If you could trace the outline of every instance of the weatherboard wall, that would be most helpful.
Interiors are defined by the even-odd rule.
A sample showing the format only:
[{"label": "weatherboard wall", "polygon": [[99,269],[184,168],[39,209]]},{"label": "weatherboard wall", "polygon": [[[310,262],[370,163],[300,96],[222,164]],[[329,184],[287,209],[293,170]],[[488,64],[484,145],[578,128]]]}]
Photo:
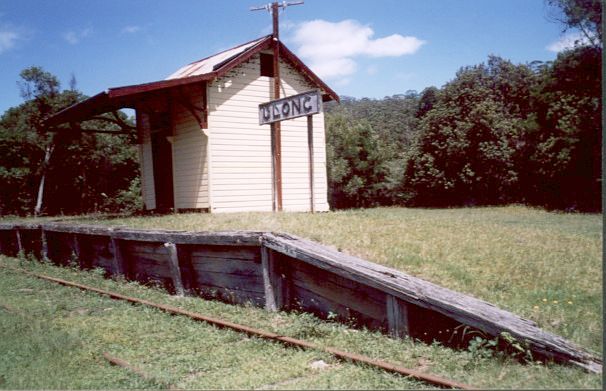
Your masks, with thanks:
[{"label": "weatherboard wall", "polygon": [[[295,119],[282,122],[282,147],[283,201],[284,209],[288,211],[310,211],[309,173],[307,117],[300,117]],[[324,115],[322,112],[313,116],[314,175],[314,211],[329,211],[329,206],[327,200],[326,159],[324,121]],[[281,96],[292,96],[310,90],[314,88],[298,73],[291,67],[281,61],[280,66],[280,72],[282,83]]]},{"label": "weatherboard wall", "polygon": [[[172,142],[173,176],[174,200],[176,209],[204,209],[209,207],[208,186],[208,167],[207,150],[208,138],[193,115],[187,109],[180,105],[175,105],[173,116],[174,135]],[[196,105],[201,104],[196,101]]]},{"label": "weatherboard wall", "polygon": [[[273,78],[260,76],[260,58],[257,56],[235,68],[226,75],[213,81],[208,87],[209,115],[209,152],[211,212],[272,211],[272,157],[269,125],[259,126],[258,121],[258,104],[273,100]],[[282,121],[282,159],[283,211],[310,211],[309,170],[307,131],[307,118]],[[314,116],[314,189],[315,211],[329,210],[326,195],[326,167],[323,114]],[[311,85],[289,65],[281,62],[282,96],[294,95],[312,89]]]}]

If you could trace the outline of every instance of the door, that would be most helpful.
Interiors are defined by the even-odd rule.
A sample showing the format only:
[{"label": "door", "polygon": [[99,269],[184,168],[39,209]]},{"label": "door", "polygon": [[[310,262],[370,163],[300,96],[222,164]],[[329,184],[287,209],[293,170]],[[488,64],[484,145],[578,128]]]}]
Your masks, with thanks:
[{"label": "door", "polygon": [[168,134],[168,130],[165,128],[152,133],[151,136],[153,165],[156,206],[156,211],[165,212],[172,210],[174,206],[173,177],[172,156],[172,147],[170,143],[167,139]]}]

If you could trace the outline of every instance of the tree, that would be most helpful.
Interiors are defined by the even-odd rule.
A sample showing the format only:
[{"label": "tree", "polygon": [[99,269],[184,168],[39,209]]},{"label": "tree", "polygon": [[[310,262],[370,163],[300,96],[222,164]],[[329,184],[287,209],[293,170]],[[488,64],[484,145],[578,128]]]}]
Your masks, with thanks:
[{"label": "tree", "polygon": [[516,160],[530,110],[530,87],[534,73],[525,65],[515,65],[499,57],[491,56],[486,64],[462,68],[457,74],[455,79],[444,86],[430,109],[423,116],[420,122],[420,131],[410,156],[405,176],[405,184],[415,203],[427,205],[493,204],[511,201],[519,178],[519,171]]},{"label": "tree", "polygon": [[340,208],[367,207],[392,203],[389,185],[385,182],[389,173],[389,162],[393,160],[395,155],[395,148],[387,143],[380,136],[366,120],[353,120],[341,115],[333,115],[328,117],[327,130],[327,161],[329,189],[329,197],[332,207]]},{"label": "tree", "polygon": [[548,6],[549,4],[556,13],[552,18],[565,26],[565,30],[572,29],[579,29],[591,45],[596,47],[601,44],[602,30],[602,0],[547,0]]},{"label": "tree", "polygon": [[432,86],[423,90],[419,99],[416,115],[417,118],[421,118],[434,107],[438,100],[438,96],[439,92],[438,88]]},{"label": "tree", "polygon": [[56,77],[38,67],[33,66],[24,70],[19,74],[23,80],[18,83],[20,87],[22,97],[33,104],[25,106],[28,113],[27,123],[35,130],[39,137],[38,143],[44,150],[44,157],[39,167],[39,171],[38,176],[40,177],[34,213],[36,215],[40,214],[42,206],[46,176],[50,160],[55,147],[54,138],[54,134],[48,132],[44,125],[43,120],[56,109],[56,107],[60,100],[67,99],[69,103],[75,103],[76,97],[73,93],[61,94],[59,92],[60,83]]},{"label": "tree", "polygon": [[529,142],[535,147],[530,155],[529,166],[533,175],[531,179],[533,186],[528,186],[533,192],[533,202],[555,208],[594,211],[601,209],[601,160],[602,128],[601,124],[602,102],[601,85],[602,49],[597,47],[578,47],[559,54],[553,65],[544,71],[535,95],[535,109],[540,132],[534,132]]},{"label": "tree", "polygon": [[[22,80],[19,84],[25,103],[7,110],[0,119],[0,214],[78,213],[87,211],[116,210],[124,207],[135,208],[132,204],[117,204],[116,199],[133,201],[133,197],[128,197],[129,192],[137,192],[137,155],[131,139],[127,136],[85,134],[61,127],[52,131],[46,128],[43,120],[49,115],[84,98],[75,88],[75,82],[71,83],[70,89],[61,91],[59,82],[56,77],[38,67],[32,67],[21,72]],[[93,126],[98,129],[116,130],[116,125],[103,121],[94,121]],[[62,196],[49,198],[43,195],[53,193]],[[128,120],[122,113],[123,120]]]}]

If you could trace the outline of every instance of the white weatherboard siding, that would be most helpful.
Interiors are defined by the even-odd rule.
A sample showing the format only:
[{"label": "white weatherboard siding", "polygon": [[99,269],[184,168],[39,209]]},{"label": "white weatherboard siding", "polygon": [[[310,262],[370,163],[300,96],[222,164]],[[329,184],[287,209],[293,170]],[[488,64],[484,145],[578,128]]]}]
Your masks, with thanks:
[{"label": "white weatherboard siding", "polygon": [[[308,135],[306,116],[294,119],[282,122],[282,170],[283,192],[283,210],[288,211],[310,211],[309,170]],[[324,122],[324,113],[313,115],[314,173],[314,210],[319,211],[329,211],[327,199],[326,160]],[[292,96],[315,88],[293,69],[293,68],[281,62],[280,73],[282,81],[281,96]]]},{"label": "white weatherboard siding", "polygon": [[[212,212],[272,211],[272,183],[270,125],[258,126],[258,104],[273,100],[273,78],[260,76],[259,55],[209,84],[208,90],[211,176],[210,181]],[[307,118],[302,118],[282,122],[282,161],[283,211],[310,211],[307,129]],[[326,165],[323,114],[314,116],[314,175],[315,211],[325,211],[329,209],[326,196]],[[290,66],[281,62],[282,96],[294,95],[312,89],[311,85]]]},{"label": "white weatherboard siding", "polygon": [[152,150],[150,129],[149,116],[142,112],[137,112],[139,125],[142,132],[142,144],[139,145],[139,152],[141,184],[143,201],[145,205],[145,209],[155,209],[156,205],[152,154]]},{"label": "white weatherboard siding", "polygon": [[197,209],[209,207],[208,184],[207,137],[192,114],[186,109],[178,105],[173,114],[174,137],[172,142],[173,176],[175,208],[180,209]]},{"label": "white weatherboard siding", "polygon": [[211,172],[210,180],[212,205],[210,212],[272,211],[271,143],[269,125],[259,127],[257,110],[259,103],[270,100],[270,78],[260,76],[259,57],[255,56],[252,60],[237,67],[226,75],[213,81],[208,87],[210,156]]}]

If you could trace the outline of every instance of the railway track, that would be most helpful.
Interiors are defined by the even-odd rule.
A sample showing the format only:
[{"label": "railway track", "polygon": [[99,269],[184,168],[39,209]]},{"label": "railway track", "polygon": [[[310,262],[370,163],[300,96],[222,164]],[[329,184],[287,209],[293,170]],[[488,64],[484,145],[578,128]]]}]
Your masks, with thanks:
[{"label": "railway track", "polygon": [[196,312],[189,311],[179,308],[102,289],[41,274],[31,272],[26,270],[5,265],[0,265],[2,268],[61,285],[76,288],[133,304],[143,305],[161,310],[172,315],[184,316],[196,321],[200,321],[221,328],[229,329],[255,337],[295,347],[327,353],[340,360],[373,367],[384,371],[412,378],[438,387],[469,390],[474,388],[468,385],[384,361],[373,359],[367,356],[347,352],[331,347],[324,347],[305,340],[294,338],[255,328],[245,325],[207,316]]}]

